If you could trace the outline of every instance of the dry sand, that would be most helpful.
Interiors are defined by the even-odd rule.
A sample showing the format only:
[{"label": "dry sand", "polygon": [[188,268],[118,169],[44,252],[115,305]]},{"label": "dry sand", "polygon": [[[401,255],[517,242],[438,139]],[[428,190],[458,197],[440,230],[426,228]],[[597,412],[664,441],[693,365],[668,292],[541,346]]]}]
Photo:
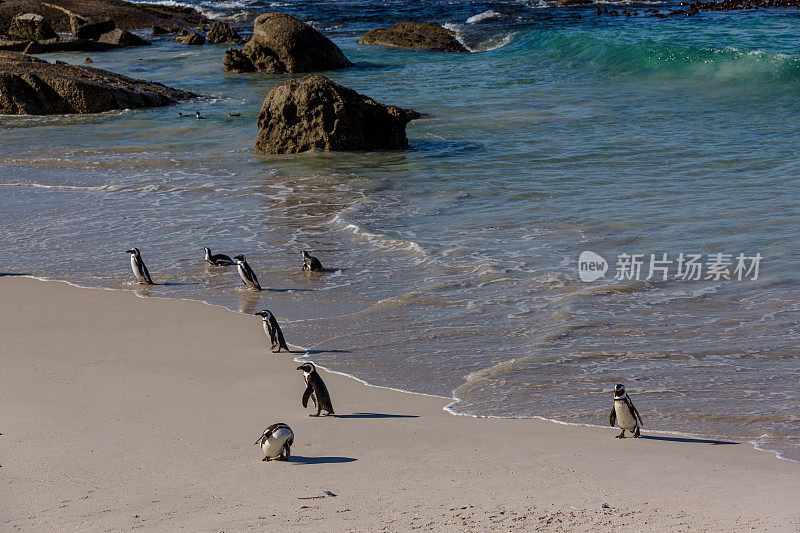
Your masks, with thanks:
[{"label": "dry sand", "polygon": [[[666,436],[616,440],[616,430],[561,425],[537,420],[478,419],[451,415],[441,410],[446,400],[368,387],[346,377],[323,372],[339,417],[312,419],[299,403],[304,385],[291,355],[268,353],[259,319],[194,302],[138,298],[129,292],[80,289],[61,283],[5,277],[0,278],[0,531],[86,530],[313,531],[406,531],[415,529],[445,531],[524,530],[571,531],[724,531],[758,529],[793,531],[800,529],[800,465],[754,450],[750,444],[714,444]],[[297,435],[291,462],[262,462],[259,448],[252,445],[267,424],[286,421]],[[329,490],[338,496],[309,499]]]}]

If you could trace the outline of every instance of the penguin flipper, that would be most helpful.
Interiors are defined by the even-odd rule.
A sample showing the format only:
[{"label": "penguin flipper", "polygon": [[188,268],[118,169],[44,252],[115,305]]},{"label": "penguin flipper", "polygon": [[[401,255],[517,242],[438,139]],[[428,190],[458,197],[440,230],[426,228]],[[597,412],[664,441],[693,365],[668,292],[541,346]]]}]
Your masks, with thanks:
[{"label": "penguin flipper", "polygon": [[614,407],[613,406],[610,415],[610,425],[613,427],[615,425],[616,421],[616,411]]},{"label": "penguin flipper", "polygon": [[149,284],[154,284],[151,277],[149,272],[144,262],[142,260],[141,264],[142,270],[146,279]]},{"label": "penguin flipper", "polygon": [[305,409],[308,405],[308,401],[311,396],[313,392],[313,387],[309,384],[305,390],[305,391],[302,398],[302,404]]}]

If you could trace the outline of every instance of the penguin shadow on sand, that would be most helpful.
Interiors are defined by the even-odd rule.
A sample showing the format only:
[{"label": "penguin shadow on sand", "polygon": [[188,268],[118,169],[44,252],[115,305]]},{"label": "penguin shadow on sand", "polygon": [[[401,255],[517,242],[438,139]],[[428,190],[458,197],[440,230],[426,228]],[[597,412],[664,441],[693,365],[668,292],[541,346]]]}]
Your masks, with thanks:
[{"label": "penguin shadow on sand", "polygon": [[419,418],[419,415],[396,414],[384,413],[360,412],[355,412],[357,413],[345,414],[333,414],[328,416],[335,418],[348,419],[391,419],[414,418]]},{"label": "penguin shadow on sand", "polygon": [[295,465],[306,465],[325,464],[348,463],[358,460],[355,458],[339,456],[320,456],[314,457],[308,456],[292,455],[288,462]]},{"label": "penguin shadow on sand", "polygon": [[717,445],[733,445],[740,444],[740,442],[709,439],[686,437],[672,437],[666,436],[642,435],[638,438],[649,440],[666,441],[670,442],[691,443]]}]

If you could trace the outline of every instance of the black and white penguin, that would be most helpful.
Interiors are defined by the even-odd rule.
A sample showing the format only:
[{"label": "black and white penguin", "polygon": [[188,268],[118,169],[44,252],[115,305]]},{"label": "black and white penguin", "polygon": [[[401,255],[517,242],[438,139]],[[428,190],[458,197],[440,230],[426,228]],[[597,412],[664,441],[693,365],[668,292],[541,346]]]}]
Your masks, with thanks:
[{"label": "black and white penguin", "polygon": [[204,252],[205,256],[204,257],[205,261],[211,265],[216,266],[229,266],[234,264],[234,262],[229,256],[222,254],[216,254],[212,255],[210,249],[206,247],[203,247]]},{"label": "black and white penguin", "polygon": [[303,370],[305,382],[307,386],[302,398],[302,404],[305,409],[307,407],[309,398],[312,399],[317,409],[317,413],[308,416],[319,416],[322,410],[327,411],[326,415],[335,414],[332,405],[331,399],[326,386],[324,382],[317,372],[313,363],[307,362],[297,367],[297,370]]},{"label": "black and white penguin", "polygon": [[264,330],[271,343],[271,348],[273,353],[278,353],[282,347],[288,351],[290,351],[286,343],[281,329],[273,314],[266,309],[254,314],[260,316],[261,316]]},{"label": "black and white penguin", "polygon": [[237,255],[233,258],[237,265],[238,272],[244,284],[249,287],[255,290],[261,291],[262,289],[255,274],[247,262],[243,255]]},{"label": "black and white penguin", "polygon": [[290,448],[293,444],[294,438],[293,432],[287,424],[283,423],[276,423],[267,427],[259,439],[254,444],[260,444],[265,457],[261,461],[267,461],[275,459],[284,461],[288,461],[290,457]]},{"label": "black and white penguin", "polygon": [[625,430],[633,432],[633,438],[640,438],[640,426],[643,425],[641,417],[622,384],[617,384],[614,391],[614,405],[611,411],[610,418],[610,424],[613,428],[616,422],[622,430],[620,434],[615,438],[625,438]]},{"label": "black and white penguin", "polygon": [[195,115],[198,120],[202,119],[206,118],[202,116],[199,111],[196,111]]},{"label": "black and white penguin", "polygon": [[316,257],[310,256],[307,251],[302,251],[301,253],[303,260],[303,265],[302,270],[306,270],[318,272],[324,271],[320,261]]},{"label": "black and white penguin", "polygon": [[142,259],[138,248],[131,248],[125,252],[131,254],[131,267],[134,274],[140,283],[150,285],[154,284],[147,268]]}]

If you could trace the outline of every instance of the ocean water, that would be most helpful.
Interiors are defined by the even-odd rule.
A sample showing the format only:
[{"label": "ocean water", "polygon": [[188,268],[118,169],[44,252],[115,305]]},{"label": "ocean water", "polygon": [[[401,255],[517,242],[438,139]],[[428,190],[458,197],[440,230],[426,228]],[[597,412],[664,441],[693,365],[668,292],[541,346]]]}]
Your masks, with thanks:
[{"label": "ocean water", "polygon": [[[378,385],[454,398],[453,412],[483,416],[538,417],[583,424],[607,425],[614,384],[624,382],[644,419],[644,429],[748,441],[790,459],[800,460],[800,294],[798,244],[800,225],[800,127],[800,53],[796,47],[800,12],[791,9],[718,12],[671,18],[597,16],[595,6],[563,8],[547,2],[369,0],[285,2],[203,0],[189,3],[247,28],[257,12],[276,9],[293,13],[328,34],[357,66],[325,75],[383,102],[413,108],[428,115],[408,125],[409,151],[261,156],[252,154],[258,110],[267,92],[286,76],[223,73],[224,46],[185,47],[163,39],[151,47],[93,54],[94,66],[195,91],[207,98],[166,108],[74,117],[0,117],[0,271],[65,280],[83,286],[127,289],[148,296],[203,300],[249,314],[267,307],[280,319],[288,341],[307,347],[314,362]],[[369,28],[409,19],[436,21],[456,30],[473,54],[445,54],[358,46],[355,40]],[[757,279],[681,279],[647,278],[650,254],[674,260],[681,254],[762,256]],[[245,290],[234,270],[205,267],[201,246],[226,254],[244,253],[267,290],[258,294]],[[577,258],[588,249],[609,260],[607,276],[591,283],[580,281]],[[158,286],[143,288],[133,283],[126,248],[138,246]],[[640,279],[614,279],[620,254],[643,254]],[[321,276],[301,273],[299,252],[307,248],[329,269]],[[51,54],[46,57],[80,64],[86,54]],[[675,4],[624,2],[624,7],[667,9]],[[177,117],[200,110],[205,120]]]}]

